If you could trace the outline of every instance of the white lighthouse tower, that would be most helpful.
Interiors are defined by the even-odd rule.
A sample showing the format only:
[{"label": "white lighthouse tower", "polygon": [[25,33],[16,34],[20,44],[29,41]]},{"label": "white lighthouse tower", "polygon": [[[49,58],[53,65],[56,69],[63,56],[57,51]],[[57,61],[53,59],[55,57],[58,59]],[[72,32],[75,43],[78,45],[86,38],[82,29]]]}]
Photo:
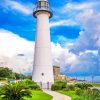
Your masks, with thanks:
[{"label": "white lighthouse tower", "polygon": [[50,7],[48,0],[38,0],[37,4],[36,2],[36,7],[33,13],[33,15],[36,19],[37,17],[37,31],[36,33],[35,48],[34,60],[33,71],[32,80],[36,82],[43,88],[49,88],[52,86],[50,85],[54,83],[53,69],[52,60],[51,50],[50,35],[49,19],[50,17],[51,19],[52,15],[53,15],[51,10]]}]

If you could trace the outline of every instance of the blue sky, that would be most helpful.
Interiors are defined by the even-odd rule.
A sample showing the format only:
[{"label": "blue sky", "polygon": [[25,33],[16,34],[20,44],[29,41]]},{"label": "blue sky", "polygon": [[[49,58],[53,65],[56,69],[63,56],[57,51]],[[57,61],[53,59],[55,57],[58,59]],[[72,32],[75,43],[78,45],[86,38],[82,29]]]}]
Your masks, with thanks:
[{"label": "blue sky", "polygon": [[[20,35],[21,36],[29,40],[33,41],[34,39],[33,30],[35,34],[36,30],[35,27],[36,25],[36,20],[37,19],[33,18],[32,14],[28,15],[23,14],[19,11],[16,10],[16,12],[12,10],[14,9],[10,7],[12,5],[8,5],[7,9],[5,6],[4,8],[5,4],[5,0],[1,0],[0,3],[1,1],[1,5],[0,10],[1,8],[0,19],[1,19],[0,22],[0,27],[3,28],[4,28],[13,32]],[[74,39],[78,37],[79,36],[80,26],[76,25],[74,26],[70,25],[72,26],[68,25],[69,26],[64,25],[64,26],[51,27],[51,37],[55,35],[55,36],[62,35],[66,37],[67,38]],[[65,17],[63,16],[65,15],[59,16],[60,11],[58,10],[56,13],[55,9],[60,8],[62,5],[63,7],[66,2],[66,0],[62,2],[60,1],[61,2],[51,0],[50,3],[52,5],[51,8],[52,8],[54,13],[54,17],[51,19],[51,23],[52,22],[63,20],[70,19],[66,17],[70,16],[69,15]],[[25,0],[18,0],[18,4],[19,3],[25,6],[26,5],[27,7],[27,3],[28,3],[31,5],[30,9],[32,10],[35,7],[32,7],[32,4],[34,5],[36,1],[37,0],[28,0],[29,1]],[[66,30],[66,35],[65,33]],[[11,4],[11,1],[10,2]],[[57,17],[59,18],[56,18]],[[52,40],[53,42],[53,39]]]},{"label": "blue sky", "polygon": [[[53,53],[53,63],[56,65],[61,66],[61,72],[64,74],[72,76],[92,76],[92,75],[96,76],[100,76],[100,19],[99,21],[100,15],[100,1],[98,0],[49,0],[53,13],[53,18],[50,19],[51,40],[52,41]],[[18,36],[22,39],[24,39],[29,42],[34,42],[35,40],[36,26],[36,20],[32,15],[33,9],[37,0],[0,0],[0,34],[6,33],[10,33],[14,34]]]}]

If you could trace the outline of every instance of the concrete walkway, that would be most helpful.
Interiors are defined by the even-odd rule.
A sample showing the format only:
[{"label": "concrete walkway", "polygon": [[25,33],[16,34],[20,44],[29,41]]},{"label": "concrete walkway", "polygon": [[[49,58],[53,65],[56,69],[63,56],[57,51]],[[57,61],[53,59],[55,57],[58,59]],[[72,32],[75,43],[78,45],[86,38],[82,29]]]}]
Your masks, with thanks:
[{"label": "concrete walkway", "polygon": [[53,98],[52,100],[71,100],[71,98],[70,97],[59,93],[54,91],[48,90],[43,90],[44,92],[54,97]]}]

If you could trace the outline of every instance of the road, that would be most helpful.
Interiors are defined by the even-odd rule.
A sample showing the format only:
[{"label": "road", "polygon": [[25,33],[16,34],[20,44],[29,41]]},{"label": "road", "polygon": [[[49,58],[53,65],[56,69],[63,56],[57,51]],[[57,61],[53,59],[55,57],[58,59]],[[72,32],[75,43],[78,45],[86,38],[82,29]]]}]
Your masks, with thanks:
[{"label": "road", "polygon": [[94,86],[90,88],[92,89],[96,89],[100,90],[100,87],[96,87]]}]

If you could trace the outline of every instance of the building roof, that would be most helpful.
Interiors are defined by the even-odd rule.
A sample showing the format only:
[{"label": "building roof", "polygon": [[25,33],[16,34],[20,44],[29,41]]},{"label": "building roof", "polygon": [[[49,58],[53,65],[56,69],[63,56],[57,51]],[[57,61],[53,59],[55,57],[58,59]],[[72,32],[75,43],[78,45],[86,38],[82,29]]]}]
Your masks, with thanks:
[{"label": "building roof", "polygon": [[58,66],[52,66],[55,68],[61,68]]}]

